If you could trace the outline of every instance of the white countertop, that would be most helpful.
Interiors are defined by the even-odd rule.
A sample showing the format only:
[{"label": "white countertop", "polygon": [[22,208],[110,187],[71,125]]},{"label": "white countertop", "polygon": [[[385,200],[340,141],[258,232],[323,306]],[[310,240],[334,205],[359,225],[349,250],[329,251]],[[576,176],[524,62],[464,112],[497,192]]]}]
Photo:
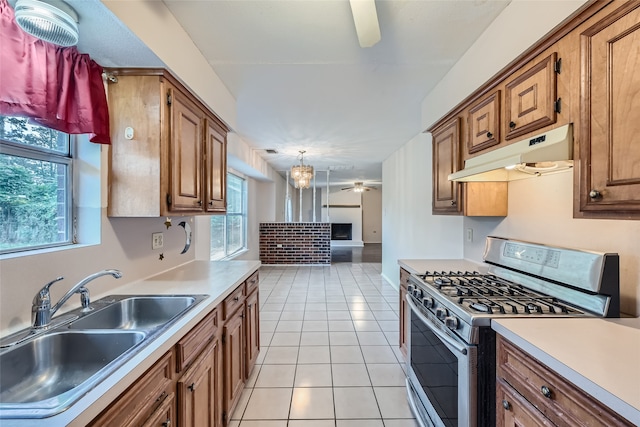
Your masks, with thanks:
[{"label": "white countertop", "polygon": [[108,377],[85,395],[66,411],[52,417],[37,419],[0,419],[0,426],[5,427],[46,426],[85,426],[100,413],[175,344],[240,284],[259,268],[260,261],[225,261],[219,262],[195,261],[142,281],[130,283],[113,289],[111,294],[132,294],[139,295],[162,294],[206,294],[210,296],[195,307]]},{"label": "white countertop", "polygon": [[640,318],[606,319],[563,318],[515,319],[492,320],[492,328],[507,339],[590,395],[633,423],[640,424]]},{"label": "white countertop", "polygon": [[401,259],[397,261],[401,267],[413,274],[423,274],[427,271],[473,271],[486,272],[488,265],[465,259]]}]

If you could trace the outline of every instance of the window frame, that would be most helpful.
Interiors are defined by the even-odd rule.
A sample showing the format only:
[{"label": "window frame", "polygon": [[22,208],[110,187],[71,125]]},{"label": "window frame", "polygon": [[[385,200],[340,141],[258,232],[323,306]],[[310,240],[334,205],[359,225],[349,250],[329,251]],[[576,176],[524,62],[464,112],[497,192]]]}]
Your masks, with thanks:
[{"label": "window frame", "polygon": [[[223,243],[223,249],[224,255],[219,258],[214,258],[212,255],[212,241],[210,238],[210,261],[218,261],[230,259],[248,250],[247,244],[248,206],[248,183],[247,178],[239,174],[228,171],[227,174],[227,203],[230,194],[229,187],[229,183],[235,178],[241,180],[242,184],[240,201],[241,199],[241,207],[240,212],[234,212],[230,213],[227,205],[227,211],[224,215],[212,216],[211,221],[215,220],[219,218],[223,218],[223,226],[224,230]],[[241,217],[242,221],[242,243],[240,247],[232,252],[229,251],[228,219],[231,217]],[[232,175],[233,179],[229,179]]]},{"label": "window frame", "polygon": [[36,251],[44,249],[57,248],[73,245],[77,243],[77,233],[75,228],[76,220],[75,214],[76,212],[74,193],[76,189],[74,185],[76,181],[74,167],[75,160],[77,153],[77,136],[68,134],[61,132],[66,139],[67,151],[63,152],[21,143],[0,138],[0,154],[9,156],[20,157],[40,161],[64,165],[66,167],[65,188],[65,224],[66,236],[65,240],[52,243],[18,247],[7,249],[0,249],[0,256],[5,255],[24,253],[31,251]]}]

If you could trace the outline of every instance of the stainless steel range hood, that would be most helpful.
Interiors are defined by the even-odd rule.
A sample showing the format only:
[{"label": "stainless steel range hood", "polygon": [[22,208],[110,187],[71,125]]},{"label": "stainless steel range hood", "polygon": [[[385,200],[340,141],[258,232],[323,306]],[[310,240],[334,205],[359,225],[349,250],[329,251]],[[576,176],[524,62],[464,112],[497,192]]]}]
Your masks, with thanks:
[{"label": "stainless steel range hood", "polygon": [[568,169],[573,166],[573,143],[572,124],[568,124],[525,140],[519,141],[499,149],[466,160],[464,169],[449,175],[448,180],[453,181],[467,182],[500,181],[509,181],[533,177]]}]

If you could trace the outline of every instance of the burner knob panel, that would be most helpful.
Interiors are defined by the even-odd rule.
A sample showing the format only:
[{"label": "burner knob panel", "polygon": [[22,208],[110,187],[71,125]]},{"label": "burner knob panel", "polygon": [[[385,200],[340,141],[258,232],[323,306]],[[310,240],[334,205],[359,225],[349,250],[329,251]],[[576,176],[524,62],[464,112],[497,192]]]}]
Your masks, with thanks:
[{"label": "burner knob panel", "polygon": [[434,305],[434,299],[431,297],[426,297],[422,299],[422,303],[424,307],[428,308],[432,308]]},{"label": "burner knob panel", "polygon": [[436,313],[435,313],[437,318],[442,319],[446,318],[448,316],[448,312],[445,308],[439,307],[436,309]]},{"label": "burner knob panel", "polygon": [[459,319],[453,316],[448,316],[444,318],[445,327],[446,325],[449,329],[454,330],[458,329],[459,323]]}]

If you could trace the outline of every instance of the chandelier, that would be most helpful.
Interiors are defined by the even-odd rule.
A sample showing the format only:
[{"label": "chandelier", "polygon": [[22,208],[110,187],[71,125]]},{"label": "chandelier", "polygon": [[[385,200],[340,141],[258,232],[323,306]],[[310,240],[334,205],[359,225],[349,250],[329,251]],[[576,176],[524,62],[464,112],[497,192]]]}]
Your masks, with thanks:
[{"label": "chandelier", "polygon": [[291,167],[291,177],[293,178],[295,187],[296,188],[304,189],[309,188],[314,171],[312,166],[303,164],[303,156],[306,151],[300,151],[300,164]]}]

